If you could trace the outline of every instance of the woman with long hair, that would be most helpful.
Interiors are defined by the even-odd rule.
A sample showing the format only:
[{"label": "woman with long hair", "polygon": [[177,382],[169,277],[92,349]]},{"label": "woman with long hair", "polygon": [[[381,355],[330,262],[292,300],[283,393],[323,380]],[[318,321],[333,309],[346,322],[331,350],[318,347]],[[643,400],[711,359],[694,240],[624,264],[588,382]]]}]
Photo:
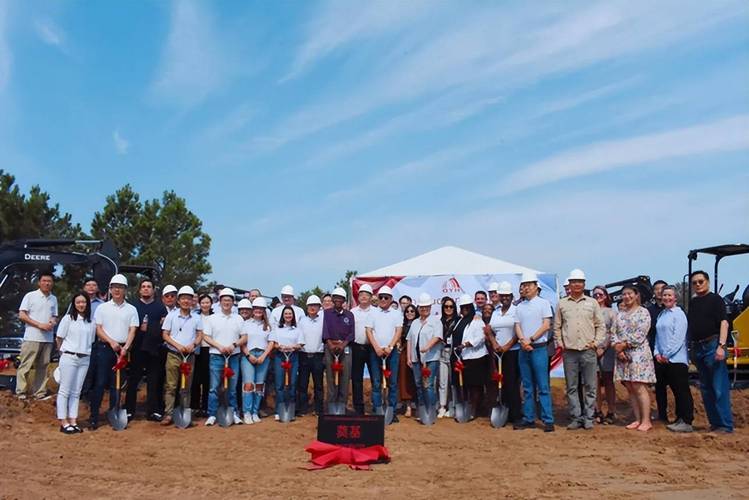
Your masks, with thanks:
[{"label": "woman with long hair", "polygon": [[444,296],[441,301],[441,318],[445,340],[441,354],[440,360],[439,383],[439,401],[440,405],[437,417],[442,418],[451,414],[448,409],[450,380],[451,376],[451,363],[452,349],[449,343],[449,338],[453,329],[458,321],[458,315],[455,301],[450,296]]},{"label": "woman with long hair", "polygon": [[403,351],[407,346],[407,335],[412,323],[418,316],[418,311],[414,305],[410,304],[405,307],[403,314],[403,323],[401,337],[398,348],[402,351],[399,360],[399,367],[398,388],[399,398],[404,408],[404,416],[411,417],[413,401],[416,394],[416,389],[412,370],[409,368],[407,355],[403,355]]},{"label": "woman with long hair", "polygon": [[[208,397],[210,385],[209,369],[210,355],[210,345],[203,339],[200,349],[197,354],[195,361],[193,381],[191,389],[191,408],[196,411],[197,416],[207,415]],[[203,323],[205,323],[206,318],[213,314],[213,302],[211,296],[207,294],[201,294],[198,299],[199,314]]]},{"label": "woman with long hair", "polygon": [[[247,335],[247,343],[241,346],[242,398],[243,403],[244,423],[251,424],[260,422],[259,409],[264,390],[264,385],[269,362],[269,355],[274,345],[269,340],[271,329],[267,313],[267,303],[263,297],[258,297],[249,304],[250,308],[248,316],[245,320],[242,331]],[[244,301],[240,301],[240,314],[243,308],[241,306]]]},{"label": "woman with long hair", "polygon": [[[614,370],[616,354],[611,342],[611,336],[616,314],[611,307],[612,301],[605,287],[598,285],[592,291],[592,295],[601,308],[606,330],[606,339],[604,345],[597,349],[599,367],[596,406],[594,418],[600,424],[613,424],[615,419],[616,392],[614,382]],[[603,406],[604,398],[607,404],[607,414],[603,415]]]},{"label": "woman with long hair", "polygon": [[[291,306],[284,306],[281,312],[281,318],[276,328],[272,330],[269,338],[273,343],[273,349],[280,352],[274,358],[274,369],[276,404],[275,420],[281,420],[278,412],[279,404],[295,402],[296,398],[296,391],[298,367],[298,352],[304,344],[304,338],[302,330],[297,327],[295,311]],[[283,368],[286,361],[290,362],[290,367]],[[288,386],[286,384],[288,374]]]},{"label": "woman with long hair", "polygon": [[656,383],[653,358],[647,338],[650,326],[650,313],[640,305],[640,293],[636,287],[627,285],[622,288],[622,300],[615,320],[612,340],[616,355],[615,380],[622,381],[629,391],[629,397],[636,419],[625,428],[646,431],[652,428],[650,416],[650,397],[647,385]]},{"label": "woman with long hair", "polygon": [[86,293],[80,292],[73,296],[68,314],[64,316],[58,327],[56,335],[57,348],[61,353],[59,362],[60,378],[59,390],[57,397],[57,416],[60,421],[60,431],[66,434],[71,434],[83,432],[77,423],[80,394],[90,361],[92,344],[95,338],[96,326],[91,320],[91,306],[89,297]]}]

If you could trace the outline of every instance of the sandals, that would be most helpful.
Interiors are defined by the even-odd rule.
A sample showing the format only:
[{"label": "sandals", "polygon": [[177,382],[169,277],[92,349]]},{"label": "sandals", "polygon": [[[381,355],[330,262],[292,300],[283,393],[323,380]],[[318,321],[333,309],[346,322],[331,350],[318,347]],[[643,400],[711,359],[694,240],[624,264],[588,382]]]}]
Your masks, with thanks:
[{"label": "sandals", "polygon": [[77,424],[73,425],[72,424],[68,424],[66,425],[61,425],[59,429],[61,433],[68,434],[74,434],[81,433],[84,431]]}]

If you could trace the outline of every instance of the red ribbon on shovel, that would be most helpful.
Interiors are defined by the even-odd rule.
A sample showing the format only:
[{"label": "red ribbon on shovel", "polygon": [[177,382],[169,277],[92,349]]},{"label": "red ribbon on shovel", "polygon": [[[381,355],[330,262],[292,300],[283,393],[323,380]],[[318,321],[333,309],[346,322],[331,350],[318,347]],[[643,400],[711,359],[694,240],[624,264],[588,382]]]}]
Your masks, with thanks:
[{"label": "red ribbon on shovel", "polygon": [[325,443],[320,441],[313,441],[304,450],[311,454],[311,463],[306,470],[318,470],[337,465],[345,465],[354,470],[371,470],[371,464],[376,463],[388,463],[390,460],[389,452],[385,446],[378,445],[361,448],[353,448]]},{"label": "red ribbon on shovel", "polygon": [[289,378],[290,380],[290,372],[292,365],[291,361],[286,360],[281,362],[281,366],[284,371],[285,377],[285,383],[284,385],[288,386],[290,383]]},{"label": "red ribbon on shovel", "polygon": [[230,367],[228,366],[224,368],[223,373],[224,378],[229,379],[234,376],[234,370]]},{"label": "red ribbon on shovel", "polygon": [[422,377],[424,378],[428,378],[431,374],[431,370],[427,366],[423,366],[421,370]]},{"label": "red ribbon on shovel", "polygon": [[124,369],[127,365],[128,363],[127,359],[124,355],[119,357],[118,357],[116,362],[114,366],[112,367],[112,371],[116,371]]},{"label": "red ribbon on shovel", "polygon": [[190,377],[189,376],[191,372],[192,368],[191,364],[186,362],[182,362],[180,365],[179,370],[180,368],[180,373],[186,377]]}]

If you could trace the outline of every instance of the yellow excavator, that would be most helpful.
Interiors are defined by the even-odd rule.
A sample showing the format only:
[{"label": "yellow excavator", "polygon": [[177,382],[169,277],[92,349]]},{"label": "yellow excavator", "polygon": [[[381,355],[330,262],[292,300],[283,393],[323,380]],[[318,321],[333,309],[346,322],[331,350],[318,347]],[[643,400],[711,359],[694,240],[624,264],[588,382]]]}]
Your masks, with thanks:
[{"label": "yellow excavator", "polygon": [[[741,286],[737,285],[734,290],[723,297],[729,322],[728,355],[728,365],[730,374],[732,378],[732,384],[735,388],[738,377],[749,375],[749,285],[746,286],[741,296],[736,297]],[[718,272],[720,262],[724,257],[728,257],[749,254],[749,244],[726,244],[710,247],[690,250],[688,257],[689,271],[685,278],[684,289],[688,294],[686,298],[691,297],[691,281],[688,279],[693,270],[693,263],[697,260],[699,253],[715,256],[713,278],[714,290],[716,294],[720,294],[721,290]]]}]

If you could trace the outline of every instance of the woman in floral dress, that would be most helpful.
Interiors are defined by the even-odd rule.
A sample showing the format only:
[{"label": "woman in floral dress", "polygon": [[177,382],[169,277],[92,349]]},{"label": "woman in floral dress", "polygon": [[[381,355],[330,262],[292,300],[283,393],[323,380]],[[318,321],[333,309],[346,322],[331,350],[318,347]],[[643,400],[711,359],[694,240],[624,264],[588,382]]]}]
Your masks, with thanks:
[{"label": "woman in floral dress", "polygon": [[615,381],[622,381],[629,391],[629,395],[635,418],[636,419],[625,428],[646,431],[652,428],[650,417],[650,397],[647,386],[656,382],[653,358],[647,340],[650,324],[650,316],[647,310],[640,305],[640,293],[634,286],[624,286],[622,292],[622,300],[616,317],[612,335],[612,341],[616,354],[616,360]]}]

